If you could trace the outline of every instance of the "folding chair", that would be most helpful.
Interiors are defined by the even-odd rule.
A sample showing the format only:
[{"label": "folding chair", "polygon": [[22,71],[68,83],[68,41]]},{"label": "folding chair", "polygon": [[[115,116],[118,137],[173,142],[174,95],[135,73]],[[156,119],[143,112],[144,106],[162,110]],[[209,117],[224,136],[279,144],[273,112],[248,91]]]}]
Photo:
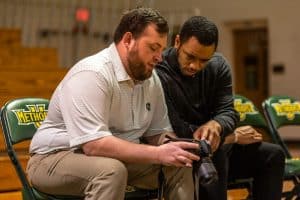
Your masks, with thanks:
[{"label": "folding chair", "polygon": [[294,187],[289,191],[283,193],[283,197],[287,199],[292,199],[295,197],[299,200],[300,198],[300,160],[297,158],[293,158],[287,146],[281,137],[279,129],[280,127],[289,126],[300,126],[300,102],[294,98],[289,96],[280,96],[274,95],[265,100],[262,104],[265,115],[270,128],[270,132],[276,143],[280,145],[283,149],[286,155],[285,180],[290,180],[294,182]]},{"label": "folding chair", "polygon": [[[252,127],[261,129],[265,132],[268,132],[268,127],[266,122],[263,116],[256,107],[251,100],[241,95],[234,95],[234,106],[235,110],[239,113],[240,117],[240,121],[238,122],[237,127],[248,125],[252,126]],[[252,184],[253,180],[254,179],[251,178],[247,179],[237,179],[229,182],[228,187],[230,189],[242,188],[246,188],[248,192],[248,196],[247,199],[252,199]]]},{"label": "folding chair", "polygon": [[[83,197],[68,196],[56,195],[52,195],[46,194],[42,192],[31,186],[22,167],[18,158],[18,155],[14,145],[26,140],[30,140],[33,136],[43,120],[44,120],[47,114],[49,101],[47,99],[39,98],[20,98],[9,101],[2,107],[1,112],[1,123],[3,131],[7,152],[10,159],[22,184],[22,194],[23,200],[65,200],[69,199],[76,200],[83,199]],[[138,199],[142,200],[149,199],[157,197],[157,190],[145,190],[132,187],[125,194],[125,200],[134,199]]]}]

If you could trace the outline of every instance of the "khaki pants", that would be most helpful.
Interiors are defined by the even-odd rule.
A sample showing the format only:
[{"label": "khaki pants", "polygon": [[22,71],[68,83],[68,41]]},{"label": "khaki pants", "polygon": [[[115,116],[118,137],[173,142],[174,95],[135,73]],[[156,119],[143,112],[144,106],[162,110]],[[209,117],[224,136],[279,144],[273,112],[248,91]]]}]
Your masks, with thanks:
[{"label": "khaki pants", "polygon": [[[36,154],[31,157],[27,166],[27,172],[30,180],[33,186],[42,191],[50,194],[63,195],[68,195],[85,196],[85,200],[123,200],[127,184],[133,186],[148,189],[153,189],[158,188],[158,176],[160,165],[125,164],[118,160],[110,158],[87,156],[81,152],[65,151],[59,151],[59,152],[43,155]],[[189,168],[163,167],[164,177],[165,175],[166,185],[164,189],[164,200],[194,200],[194,187],[192,177],[192,170]]]}]

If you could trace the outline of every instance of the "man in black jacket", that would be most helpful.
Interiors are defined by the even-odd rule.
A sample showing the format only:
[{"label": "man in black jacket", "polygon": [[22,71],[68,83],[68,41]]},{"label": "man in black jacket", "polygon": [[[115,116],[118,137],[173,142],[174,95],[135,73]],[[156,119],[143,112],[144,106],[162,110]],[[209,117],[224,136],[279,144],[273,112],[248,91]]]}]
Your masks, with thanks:
[{"label": "man in black jacket", "polygon": [[[187,20],[183,25],[181,29],[180,34],[176,36],[174,47],[167,49],[163,54],[163,61],[157,65],[156,70],[161,80],[165,95],[170,121],[174,130],[178,137],[187,138],[203,139],[208,140],[214,152],[213,161],[218,172],[219,181],[213,184],[200,188],[200,198],[214,200],[223,200],[227,199],[227,195],[226,191],[227,187],[228,171],[229,164],[227,155],[224,148],[218,148],[224,141],[226,136],[234,132],[235,126],[239,119],[238,115],[234,109],[233,105],[232,82],[231,67],[222,55],[216,52],[218,41],[218,29],[214,23],[201,16],[194,16]],[[262,153],[265,157],[253,161],[249,159],[249,163],[254,162],[264,170],[263,166],[268,166],[271,162],[279,164],[279,169],[274,169],[277,174],[271,181],[269,176],[265,177],[265,186],[258,189],[256,188],[262,184],[257,184],[254,188],[253,194],[255,199],[268,200],[280,199],[280,192],[282,185],[282,177],[284,162],[284,157],[281,150],[274,153],[281,156],[270,156],[269,152],[271,148],[260,148],[261,145],[257,145],[256,151],[249,151],[249,155],[244,155],[252,158],[251,152]],[[254,166],[251,174],[260,173]],[[231,150],[231,155],[235,154]],[[279,158],[274,160],[273,157]]]}]

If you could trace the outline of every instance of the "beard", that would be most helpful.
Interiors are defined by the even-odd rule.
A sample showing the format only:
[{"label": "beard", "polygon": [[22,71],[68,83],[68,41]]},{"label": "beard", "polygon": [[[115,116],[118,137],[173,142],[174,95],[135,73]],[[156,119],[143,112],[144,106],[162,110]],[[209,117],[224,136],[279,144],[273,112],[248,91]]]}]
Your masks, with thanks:
[{"label": "beard", "polygon": [[152,70],[147,70],[147,68],[145,64],[144,64],[142,60],[139,56],[137,48],[134,48],[133,50],[128,53],[128,66],[131,73],[132,77],[134,80],[143,81],[149,78],[152,74]]}]

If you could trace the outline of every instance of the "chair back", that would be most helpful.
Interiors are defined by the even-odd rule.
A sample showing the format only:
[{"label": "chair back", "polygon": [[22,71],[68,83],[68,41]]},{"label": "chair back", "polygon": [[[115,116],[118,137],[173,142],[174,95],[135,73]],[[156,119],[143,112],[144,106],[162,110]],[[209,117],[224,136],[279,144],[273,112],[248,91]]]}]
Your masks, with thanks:
[{"label": "chair back", "polygon": [[240,95],[234,95],[234,106],[235,110],[239,113],[240,117],[240,121],[238,122],[237,127],[248,125],[249,125],[257,129],[258,128],[263,130],[264,136],[267,136],[269,140],[273,141],[274,143],[275,139],[270,133],[270,131],[267,123],[263,115],[257,108],[251,100],[244,96]]},{"label": "chair back", "polygon": [[290,125],[297,126],[295,125],[300,125],[300,102],[294,98],[289,96],[278,95],[274,95],[265,100],[262,104],[264,112],[264,113],[269,124],[271,133],[277,138],[277,143],[281,145],[284,148],[287,158],[292,158],[292,157],[287,147],[281,138],[278,129],[281,127]]},{"label": "chair back", "polygon": [[37,98],[20,98],[9,101],[2,107],[1,112],[1,123],[8,155],[10,159],[14,166],[23,187],[23,195],[25,195],[27,199],[36,199],[32,189],[28,181],[25,173],[20,163],[16,152],[14,148],[14,145],[26,140],[30,140],[33,136],[43,120],[44,120],[47,114],[49,101],[47,99]]},{"label": "chair back", "polygon": [[270,119],[275,129],[277,129],[283,126],[290,125],[300,125],[300,102],[294,98],[289,96],[281,96],[275,95],[277,96],[272,96],[267,99],[263,102],[263,107],[266,112],[267,115]]},{"label": "chair back", "polygon": [[30,140],[33,136],[43,120],[44,120],[47,114],[49,101],[47,99],[37,98],[23,98],[21,99],[17,99],[7,102],[2,109],[1,116],[1,121],[4,133],[5,139],[9,142],[5,142],[11,145],[16,144],[25,140]]}]

